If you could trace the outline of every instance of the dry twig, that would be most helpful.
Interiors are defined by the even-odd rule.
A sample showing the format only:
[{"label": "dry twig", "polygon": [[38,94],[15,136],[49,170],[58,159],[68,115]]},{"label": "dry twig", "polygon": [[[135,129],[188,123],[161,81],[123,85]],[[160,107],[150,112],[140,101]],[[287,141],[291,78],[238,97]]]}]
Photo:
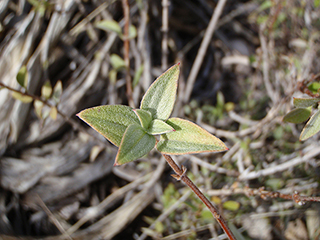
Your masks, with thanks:
[{"label": "dry twig", "polygon": [[196,57],[193,65],[188,78],[187,81],[186,88],[184,94],[184,102],[186,102],[189,100],[193,87],[195,81],[202,63],[213,34],[219,18],[222,13],[226,0],[219,0],[208,26],[204,36],[203,41],[202,41]]}]

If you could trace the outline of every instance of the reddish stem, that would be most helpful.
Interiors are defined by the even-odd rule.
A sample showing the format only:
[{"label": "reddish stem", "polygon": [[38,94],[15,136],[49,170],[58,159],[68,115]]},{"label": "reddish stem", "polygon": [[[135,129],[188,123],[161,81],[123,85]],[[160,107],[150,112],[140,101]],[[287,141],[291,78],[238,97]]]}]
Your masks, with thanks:
[{"label": "reddish stem", "polygon": [[128,101],[130,106],[134,108],[134,104],[132,94],[132,87],[130,73],[130,68],[129,49],[129,27],[130,23],[129,12],[129,5],[127,0],[122,0],[122,3],[124,15],[124,20],[125,20],[123,40],[124,40],[124,59],[126,67],[126,85],[127,95]]},{"label": "reddish stem", "polygon": [[204,195],[198,188],[186,175],[186,168],[183,166],[180,168],[171,157],[170,155],[162,154],[168,163],[174,171],[177,174],[172,176],[178,180],[182,180],[199,198],[208,208],[211,212],[222,228],[227,235],[230,240],[236,240],[236,239],[231,231],[227,225],[226,221],[223,218],[220,214],[218,210]]}]

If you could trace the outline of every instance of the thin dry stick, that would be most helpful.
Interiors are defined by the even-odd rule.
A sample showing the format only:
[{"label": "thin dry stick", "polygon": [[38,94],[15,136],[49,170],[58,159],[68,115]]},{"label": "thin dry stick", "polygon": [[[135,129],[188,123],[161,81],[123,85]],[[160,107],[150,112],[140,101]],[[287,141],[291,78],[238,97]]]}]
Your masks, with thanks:
[{"label": "thin dry stick", "polygon": [[188,187],[192,189],[192,190],[199,198],[208,208],[212,213],[215,218],[218,222],[227,235],[230,240],[236,240],[236,239],[231,231],[227,225],[226,221],[223,218],[220,214],[218,210],[204,195],[198,188],[186,175],[186,171],[187,169],[183,166],[180,168],[171,157],[171,156],[164,154],[162,154],[168,163],[174,171],[175,171],[176,175],[171,175],[174,177],[178,180],[180,180],[184,182]]},{"label": "thin dry stick", "polygon": [[126,67],[126,81],[127,95],[128,101],[130,106],[134,108],[134,103],[132,95],[132,86],[130,74],[130,68],[129,49],[129,20],[130,22],[129,15],[129,5],[127,0],[122,0],[122,4],[124,13],[124,18],[125,22],[124,29],[124,59]]},{"label": "thin dry stick", "polygon": [[66,232],[58,220],[52,213],[40,197],[41,196],[37,195],[39,204],[52,222],[57,228],[67,239],[72,240],[72,239],[69,234],[66,233]]},{"label": "thin dry stick", "polygon": [[184,95],[184,102],[186,102],[189,100],[193,87],[196,78],[204,58],[207,49],[218,21],[223,9],[226,2],[226,0],[219,0],[208,26],[204,36],[203,41],[202,41],[195,60],[187,80],[187,83]]},{"label": "thin dry stick", "polygon": [[292,200],[300,205],[306,204],[304,203],[307,202],[320,202],[320,197],[315,197],[301,196],[296,192],[295,192],[292,194],[284,194],[280,192],[272,192],[264,190],[264,187],[263,187],[259,189],[248,189],[250,188],[245,189],[247,195],[252,196],[257,195],[261,197],[262,199],[267,200],[265,199],[280,198],[290,200]]},{"label": "thin dry stick", "polygon": [[264,169],[247,173],[245,172],[239,176],[239,180],[241,181],[254,179],[259,177],[271,175],[285,170],[293,167],[297,165],[308,161],[312,158],[320,154],[319,144],[313,144],[309,146],[302,152],[306,154],[305,155],[296,157],[290,160],[280,164],[272,166],[269,168]]},{"label": "thin dry stick", "polygon": [[269,61],[269,51],[267,45],[267,41],[264,35],[263,34],[264,28],[265,30],[265,25],[261,25],[263,26],[261,28],[260,26],[259,35],[261,46],[262,51],[263,67],[263,72],[262,70],[263,75],[263,79],[268,95],[271,99],[274,104],[277,103],[279,98],[278,97],[276,91],[274,91],[273,87],[270,81],[269,74],[269,68],[270,70]]},{"label": "thin dry stick", "polygon": [[163,72],[166,68],[167,70],[168,62],[168,58],[167,60],[168,52],[168,12],[169,0],[162,0],[162,40],[162,68]]}]

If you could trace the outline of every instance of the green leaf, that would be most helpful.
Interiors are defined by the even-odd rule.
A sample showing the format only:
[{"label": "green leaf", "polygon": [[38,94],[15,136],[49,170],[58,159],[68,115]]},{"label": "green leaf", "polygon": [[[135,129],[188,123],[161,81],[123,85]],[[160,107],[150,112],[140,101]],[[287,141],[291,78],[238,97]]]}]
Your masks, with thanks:
[{"label": "green leaf", "polygon": [[302,131],[299,139],[301,140],[299,141],[303,141],[311,137],[320,131],[320,111],[318,110],[310,119],[306,124]]},{"label": "green leaf", "polygon": [[29,103],[33,101],[33,98],[29,96],[25,95],[21,93],[15,92],[10,93],[12,94],[12,97],[18,100],[19,100],[24,103]]},{"label": "green leaf", "polygon": [[296,107],[303,108],[311,106],[320,101],[320,98],[294,98],[293,101],[294,106]]},{"label": "green leaf", "polygon": [[114,69],[117,70],[122,69],[120,68],[125,68],[125,62],[119,55],[115,54],[111,54],[110,59],[111,64]]},{"label": "green leaf", "polygon": [[283,119],[284,122],[289,122],[294,123],[296,124],[301,123],[305,121],[310,117],[311,113],[311,108],[297,108],[295,109],[294,109],[285,115]]},{"label": "green leaf", "polygon": [[320,88],[320,83],[318,82],[315,82],[311,83],[308,87],[308,89],[314,93],[317,93],[319,88]]},{"label": "green leaf", "polygon": [[17,81],[21,87],[26,88],[27,88],[28,80],[28,75],[27,68],[25,65],[21,67],[16,77]]},{"label": "green leaf", "polygon": [[166,122],[176,130],[176,131],[166,134],[161,135],[160,140],[157,145],[157,149],[162,153],[176,155],[195,153],[208,152],[216,152],[228,150],[228,149],[222,141],[209,133],[197,125],[189,121],[183,119],[177,118],[171,118]]},{"label": "green leaf", "polygon": [[154,136],[147,134],[143,128],[140,125],[136,124],[131,124],[126,130],[122,139],[117,156],[116,157],[115,165],[121,165],[135,160],[143,156],[149,152],[153,149],[156,143],[156,140]]},{"label": "green leaf", "polygon": [[144,67],[143,63],[135,73],[132,85],[134,89],[134,87],[136,87],[139,82],[140,79],[143,72]]},{"label": "green leaf", "polygon": [[129,28],[129,34],[128,38],[131,39],[135,38],[137,35],[137,31],[135,26],[134,25],[130,25]]},{"label": "green leaf", "polygon": [[156,119],[152,121],[149,128],[147,130],[148,133],[152,135],[156,135],[163,134],[175,131],[175,129],[171,126],[163,121],[158,119]]},{"label": "green leaf", "polygon": [[52,107],[50,110],[50,113],[49,114],[52,120],[56,120],[57,116],[57,112],[58,114],[57,109],[56,107]]},{"label": "green leaf", "polygon": [[119,146],[121,142],[124,133],[129,125],[134,124],[140,124],[139,120],[135,113],[133,112],[131,107],[120,105],[109,105],[105,106],[100,106],[92,108],[86,109],[76,115],[80,118],[114,144],[114,145]]},{"label": "green leaf", "polygon": [[59,82],[58,80],[55,86],[54,85],[52,97],[56,104],[57,104],[61,101],[60,100],[62,93],[62,83],[60,79]]},{"label": "green leaf", "polygon": [[51,108],[47,107],[49,106],[44,106],[43,110],[42,111],[42,118],[43,120],[47,119],[50,115]]},{"label": "green leaf", "polygon": [[113,69],[109,71],[109,79],[112,84],[115,84],[117,79],[117,71],[114,69]]},{"label": "green leaf", "polygon": [[45,98],[45,99],[49,99],[51,96],[52,92],[52,88],[51,84],[49,80],[47,80],[44,84],[41,89],[41,96]]},{"label": "green leaf", "polygon": [[100,21],[96,23],[95,22],[95,27],[105,31],[109,31],[116,32],[117,34],[121,36],[122,34],[122,30],[118,22],[117,22],[113,20],[102,20],[104,21]]},{"label": "green leaf", "polygon": [[240,205],[240,203],[235,201],[229,200],[231,201],[227,201],[223,203],[223,208],[228,210],[235,211],[239,209]]},{"label": "green leaf", "polygon": [[165,229],[164,224],[160,221],[156,221],[155,224],[155,230],[159,233],[163,233]]},{"label": "green leaf", "polygon": [[263,3],[259,6],[258,11],[259,12],[263,11],[272,7],[273,6],[273,2],[268,0],[267,1],[263,1]]},{"label": "green leaf", "polygon": [[40,100],[35,100],[34,103],[35,112],[37,116],[41,119],[42,117],[42,110],[44,105],[43,102],[39,101]]},{"label": "green leaf", "polygon": [[204,208],[201,212],[201,220],[212,221],[212,215],[211,211],[210,211],[205,208],[205,210]]},{"label": "green leaf", "polygon": [[154,81],[154,82],[149,88],[143,97],[140,108],[151,112],[154,119],[166,120],[170,115],[173,109],[174,104],[176,96],[177,86],[177,82],[179,74],[179,70],[180,62],[169,69]]},{"label": "green leaf", "polygon": [[145,129],[148,129],[150,124],[152,120],[152,116],[150,112],[142,109],[134,109],[136,110],[132,110],[135,112],[139,119],[142,127]]},{"label": "green leaf", "polygon": [[[137,35],[137,31],[135,26],[134,25],[130,25],[129,28],[129,33],[127,39],[134,39]],[[125,40],[126,39],[124,35],[123,34],[122,32],[120,35],[119,33],[120,38],[123,40]]]}]

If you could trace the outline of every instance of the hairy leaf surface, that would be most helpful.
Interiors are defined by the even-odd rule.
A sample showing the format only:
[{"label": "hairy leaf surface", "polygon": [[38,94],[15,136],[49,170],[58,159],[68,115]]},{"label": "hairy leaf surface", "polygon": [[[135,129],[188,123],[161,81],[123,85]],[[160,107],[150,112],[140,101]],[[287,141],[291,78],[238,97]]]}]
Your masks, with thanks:
[{"label": "hairy leaf surface", "polygon": [[295,109],[294,109],[285,115],[283,119],[284,122],[289,122],[294,123],[296,124],[301,123],[305,121],[310,117],[311,113],[311,108],[297,108]]},{"label": "hairy leaf surface", "polygon": [[140,108],[151,112],[154,119],[167,120],[171,113],[172,112],[176,96],[178,76],[179,76],[179,68],[180,62],[168,69],[168,70],[155,80],[153,84],[149,88],[142,99]]},{"label": "hairy leaf surface", "polygon": [[320,131],[320,111],[318,110],[310,119],[306,124],[302,131],[299,139],[302,141],[303,141],[311,137]]},{"label": "hairy leaf surface", "polygon": [[294,106],[299,108],[303,108],[311,106],[320,101],[320,98],[294,98],[293,101]]},{"label": "hairy leaf surface", "polygon": [[149,126],[152,120],[152,116],[150,112],[142,109],[135,109],[134,111],[138,117],[140,121],[141,125],[144,129],[148,129]]},{"label": "hairy leaf surface", "polygon": [[189,121],[183,119],[177,118],[171,118],[166,122],[176,130],[170,133],[161,135],[160,140],[157,145],[157,149],[162,153],[167,154],[178,155],[194,153],[207,152],[216,152],[228,150],[228,149],[222,141],[197,125]]},{"label": "hairy leaf surface", "polygon": [[147,130],[148,133],[152,135],[157,135],[167,133],[174,131],[175,131],[173,127],[161,120],[157,119],[156,119],[152,121],[149,128]]},{"label": "hairy leaf surface", "polygon": [[116,146],[120,146],[121,141],[122,137],[128,126],[132,124],[136,124],[140,125],[139,119],[134,112],[131,107],[126,106],[122,105],[109,105],[105,106],[100,106],[86,109],[77,114],[77,116],[87,123],[87,124],[93,128],[101,134]]},{"label": "hairy leaf surface", "polygon": [[122,139],[116,159],[115,165],[121,165],[135,160],[143,156],[148,153],[154,148],[156,141],[155,137],[146,133],[146,132],[141,126],[136,124],[131,124],[126,130]]}]

